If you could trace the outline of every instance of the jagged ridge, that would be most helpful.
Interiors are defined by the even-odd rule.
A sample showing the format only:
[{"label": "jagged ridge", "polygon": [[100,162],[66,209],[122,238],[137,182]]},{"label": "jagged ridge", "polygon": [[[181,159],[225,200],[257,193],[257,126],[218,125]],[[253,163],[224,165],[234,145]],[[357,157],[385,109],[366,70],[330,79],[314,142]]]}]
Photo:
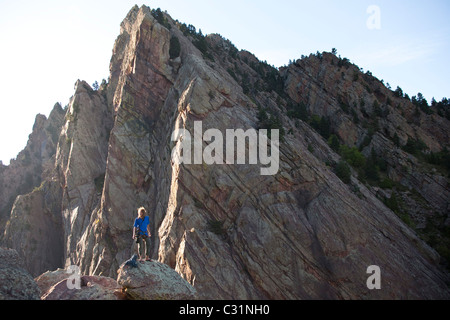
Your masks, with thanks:
[{"label": "jagged ridge", "polygon": [[[230,42],[217,35],[204,36],[192,27],[179,23],[161,11],[135,6],[121,24],[121,33],[114,46],[108,84],[95,91],[85,82],[79,81],[66,113],[54,159],[46,161],[55,167],[43,178],[44,184],[29,195],[16,200],[4,238],[8,246],[19,248],[43,227],[33,222],[49,212],[56,212],[51,222],[62,226],[54,236],[63,244],[61,259],[65,265],[78,264],[84,274],[114,275],[119,265],[131,255],[130,226],[138,206],[145,205],[151,214],[154,252],[153,257],[173,268],[192,284],[203,298],[247,299],[251,298],[292,299],[328,298],[335,299],[382,298],[448,298],[447,275],[438,267],[439,255],[429,247],[381,201],[391,193],[357,180],[358,170],[354,170],[348,186],[334,174],[334,164],[340,162],[342,157],[331,149],[324,137],[336,136],[339,144],[361,147],[366,135],[372,138],[360,148],[367,160],[374,149],[379,158],[386,150],[393,150],[393,154],[385,154],[388,168],[381,173],[399,185],[421,186],[418,191],[441,217],[445,217],[448,182],[446,176],[421,171],[418,160],[393,145],[395,131],[402,145],[408,137],[422,140],[432,151],[441,152],[448,142],[448,120],[436,114],[420,114],[418,124],[410,125],[410,103],[401,100],[398,112],[386,100],[397,101],[388,90],[350,65],[339,66],[341,60],[329,53],[300,60],[278,71],[247,52],[237,50]],[[259,167],[247,165],[231,166],[178,165],[171,162],[171,134],[175,128],[193,129],[193,121],[202,120],[204,128],[284,128],[280,152],[280,170],[276,176],[259,176]],[[46,271],[35,261],[47,259],[56,241],[37,241],[33,248],[21,253],[34,273]],[[382,270],[384,290],[370,291],[365,285],[368,265],[378,264]],[[376,98],[382,113],[388,110],[391,117],[375,130],[370,130],[373,124],[363,113],[379,112],[376,107],[362,109],[361,104],[373,106]],[[29,215],[23,214],[35,194],[49,201],[34,205]],[[24,229],[19,217],[28,217],[30,226]],[[40,255],[32,258],[28,253],[36,248]],[[12,234],[21,236],[12,242]],[[431,187],[420,183],[424,178]]]}]

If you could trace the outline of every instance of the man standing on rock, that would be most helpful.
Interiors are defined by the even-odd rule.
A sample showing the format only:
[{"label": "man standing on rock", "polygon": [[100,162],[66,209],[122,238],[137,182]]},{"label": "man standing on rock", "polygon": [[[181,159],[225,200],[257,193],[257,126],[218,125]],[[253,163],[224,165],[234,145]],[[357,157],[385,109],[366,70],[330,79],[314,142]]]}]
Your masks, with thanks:
[{"label": "man standing on rock", "polygon": [[149,216],[146,215],[146,208],[142,207],[138,209],[138,217],[135,219],[133,231],[133,239],[136,239],[136,243],[138,244],[138,250],[140,257],[140,261],[152,261],[149,257],[150,245],[150,239],[151,235],[150,230],[150,221]]}]

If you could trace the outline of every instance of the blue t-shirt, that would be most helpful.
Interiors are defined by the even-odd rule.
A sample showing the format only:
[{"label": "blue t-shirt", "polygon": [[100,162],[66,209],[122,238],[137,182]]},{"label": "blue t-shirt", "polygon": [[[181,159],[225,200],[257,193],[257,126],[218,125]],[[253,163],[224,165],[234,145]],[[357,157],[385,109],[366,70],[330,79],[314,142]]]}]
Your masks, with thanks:
[{"label": "blue t-shirt", "polygon": [[134,223],[134,227],[137,228],[139,228],[139,235],[146,234],[148,237],[147,228],[150,222],[148,216],[145,216],[143,221],[141,218],[136,218]]}]

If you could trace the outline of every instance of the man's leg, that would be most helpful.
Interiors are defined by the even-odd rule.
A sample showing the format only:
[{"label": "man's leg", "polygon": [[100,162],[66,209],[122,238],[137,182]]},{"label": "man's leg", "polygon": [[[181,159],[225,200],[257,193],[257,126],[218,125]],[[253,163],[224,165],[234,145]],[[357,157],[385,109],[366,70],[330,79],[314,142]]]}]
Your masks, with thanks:
[{"label": "man's leg", "polygon": [[139,258],[141,259],[145,259],[144,253],[145,254],[144,242],[142,238],[143,237],[139,237],[138,242],[138,248]]},{"label": "man's leg", "polygon": [[148,259],[150,258],[150,252],[151,244],[150,237],[146,237],[145,242],[145,258]]}]

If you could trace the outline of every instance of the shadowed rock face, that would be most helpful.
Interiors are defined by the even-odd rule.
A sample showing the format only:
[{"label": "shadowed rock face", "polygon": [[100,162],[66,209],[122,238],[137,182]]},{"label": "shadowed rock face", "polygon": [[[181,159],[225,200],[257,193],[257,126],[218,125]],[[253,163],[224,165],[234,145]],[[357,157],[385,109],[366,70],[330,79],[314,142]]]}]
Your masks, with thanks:
[{"label": "shadowed rock face", "polygon": [[45,270],[52,270],[62,265],[64,254],[64,247],[60,200],[61,198],[61,192],[57,183],[45,182],[42,186],[31,193],[23,196],[18,196],[14,204],[10,219],[5,231],[5,246],[16,249],[24,260],[25,267],[34,277],[40,274]]},{"label": "shadowed rock face", "polygon": [[[114,46],[108,85],[94,91],[84,81],[78,81],[61,129],[52,167],[42,189],[17,199],[4,237],[10,246],[26,245],[23,253],[30,269],[39,274],[49,267],[39,262],[54,254],[51,237],[62,240],[57,256],[64,265],[78,264],[83,274],[114,277],[121,263],[129,257],[132,250],[131,229],[138,207],[145,206],[150,215],[153,251],[152,257],[170,266],[192,285],[202,299],[417,299],[450,298],[447,285],[448,277],[439,267],[439,255],[425,243],[376,197],[376,193],[353,177],[350,185],[344,184],[327,164],[340,159],[321,136],[302,120],[294,121],[286,116],[285,106],[314,95],[300,88],[306,87],[316,94],[311,112],[323,115],[334,108],[334,91],[318,92],[312,84],[328,78],[330,72],[298,71],[294,65],[278,74],[247,52],[237,52],[230,42],[217,35],[211,35],[206,38],[187,32],[167,15],[158,23],[149,8],[135,6],[121,24],[121,32]],[[178,164],[171,161],[172,149],[178,144],[171,141],[172,132],[179,127],[194,133],[194,121],[202,121],[203,131],[213,128],[220,130],[261,128],[261,108],[277,116],[285,128],[289,128],[280,142],[280,164],[278,173],[272,176],[261,176],[260,165],[234,165]],[[381,268],[382,290],[368,290],[366,268],[375,264]],[[441,182],[421,195],[436,194],[439,209],[445,207],[444,198],[448,192],[447,179],[431,178]],[[342,136],[357,141],[364,135],[343,117],[336,127]],[[37,241],[33,248],[29,245],[37,227],[49,236],[48,240]],[[170,56],[171,40],[178,37],[181,49],[178,57]],[[425,132],[422,136],[438,137],[444,133],[430,133],[426,127],[412,127],[404,131]],[[372,147],[382,149],[390,145],[381,136],[372,140]],[[281,88],[272,89],[272,77],[283,84]],[[446,143],[430,143],[430,147],[440,150]],[[29,215],[23,213],[30,202],[35,201]],[[437,119],[444,124],[449,125],[447,119]],[[351,93],[356,96],[364,94],[355,90]],[[16,234],[24,241],[13,241]],[[207,49],[198,44],[205,40]],[[23,227],[27,218],[29,229]],[[40,254],[29,255],[34,250]]]}]

